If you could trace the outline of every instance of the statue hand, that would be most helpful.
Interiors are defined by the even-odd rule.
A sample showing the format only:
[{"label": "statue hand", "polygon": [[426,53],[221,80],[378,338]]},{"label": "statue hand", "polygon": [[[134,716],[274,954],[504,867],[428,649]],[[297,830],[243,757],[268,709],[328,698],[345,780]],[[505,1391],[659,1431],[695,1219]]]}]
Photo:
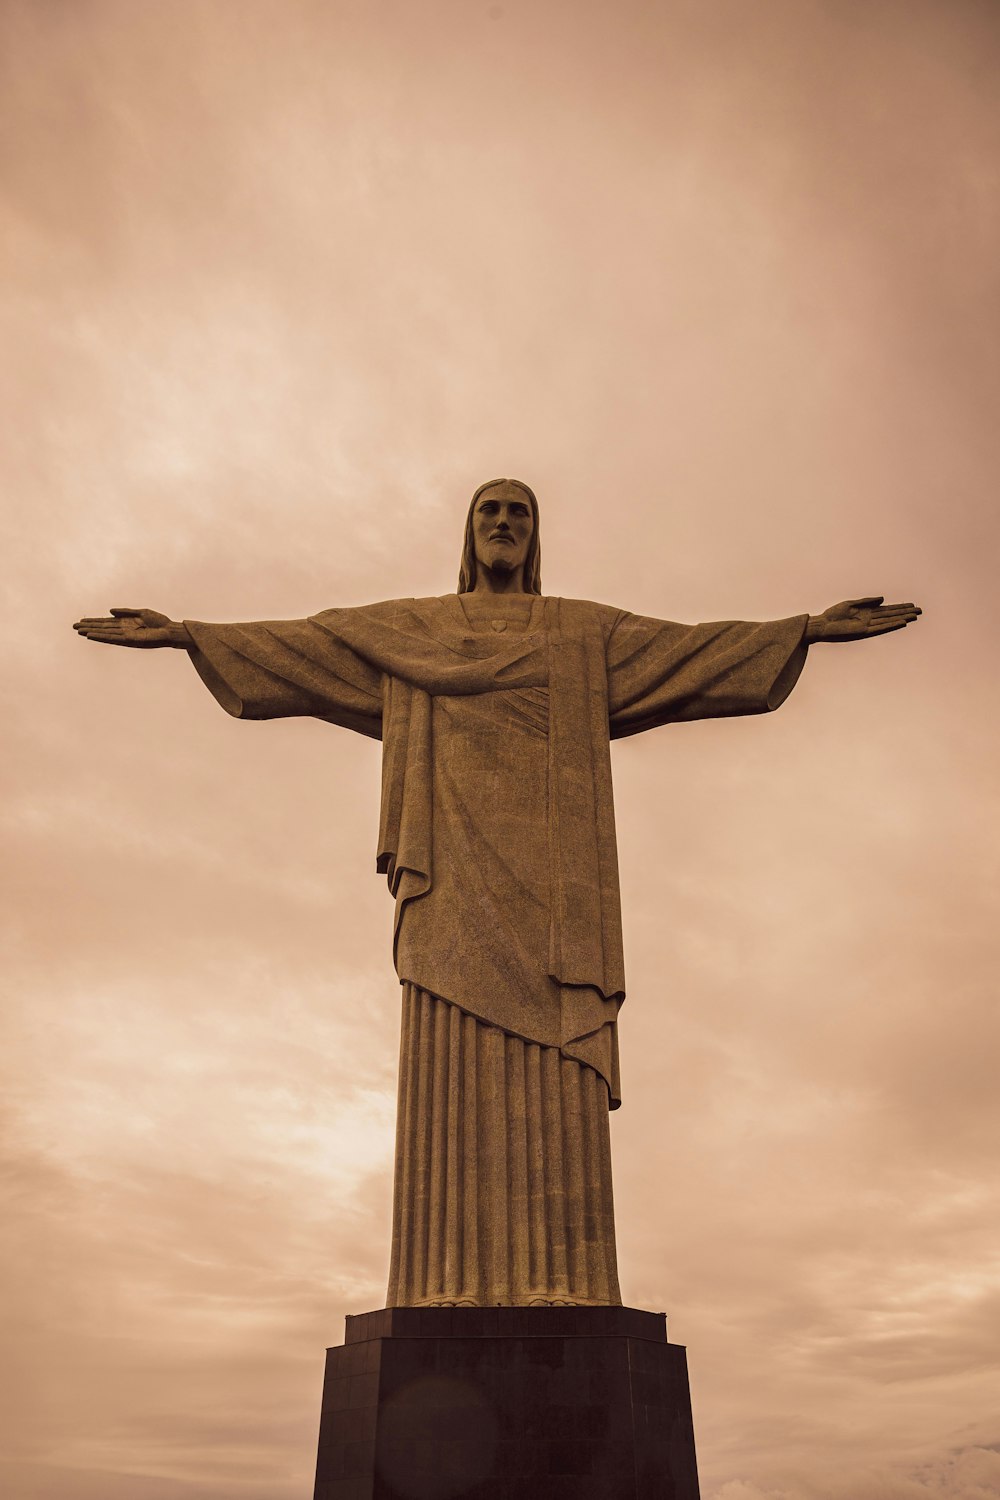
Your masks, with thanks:
[{"label": "statue hand", "polygon": [[184,647],[192,643],[183,625],[154,610],[125,608],[112,608],[110,617],[86,617],[75,623],[73,628],[84,638],[104,643],[136,648]]},{"label": "statue hand", "polygon": [[831,606],[820,615],[809,619],[805,637],[806,644],[821,641],[849,641],[863,639],[900,629],[913,622],[922,614],[921,609],[912,603],[883,604],[883,595],[850,600]]}]

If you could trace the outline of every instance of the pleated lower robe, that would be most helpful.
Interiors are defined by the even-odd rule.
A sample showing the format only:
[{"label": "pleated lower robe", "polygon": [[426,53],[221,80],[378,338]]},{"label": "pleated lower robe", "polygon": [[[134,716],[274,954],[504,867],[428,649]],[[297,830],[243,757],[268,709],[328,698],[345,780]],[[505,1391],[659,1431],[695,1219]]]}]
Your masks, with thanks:
[{"label": "pleated lower robe", "polygon": [[392,1247],[387,1305],[520,1305],[536,1303],[620,1304],[615,1246],[607,1084],[593,1068],[483,1023],[456,1006],[405,983],[403,998]]}]

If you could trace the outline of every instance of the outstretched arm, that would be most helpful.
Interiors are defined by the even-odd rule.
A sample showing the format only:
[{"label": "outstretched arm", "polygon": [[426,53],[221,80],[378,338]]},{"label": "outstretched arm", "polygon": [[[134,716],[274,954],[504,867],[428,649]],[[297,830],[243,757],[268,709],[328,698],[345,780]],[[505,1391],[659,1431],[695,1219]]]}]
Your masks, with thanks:
[{"label": "outstretched arm", "polygon": [[757,714],[777,709],[795,685],[807,655],[805,634],[809,619],[805,613],[785,620],[761,622],[731,621],[690,625],[621,613],[610,634],[607,649],[610,731],[614,739],[673,722]]},{"label": "outstretched arm", "polygon": [[72,626],[84,638],[104,643],[135,648],[150,649],[165,647],[189,649],[193,642],[185,626],[154,610],[117,607],[112,607],[110,617],[84,617]]},{"label": "outstretched arm", "polygon": [[381,733],[383,686],[381,673],[333,633],[312,620],[262,621],[233,624],[210,624],[195,621],[175,622],[165,615],[149,609],[114,608],[109,617],[86,617],[73,626],[85,638],[107,644],[139,648],[173,647],[186,650],[199,676],[222,707],[235,717],[251,719],[290,717],[317,717],[378,739]]},{"label": "outstretched arm", "polygon": [[613,739],[671,722],[762,713],[780,706],[791,690],[804,664],[807,646],[814,643],[859,640],[900,629],[917,619],[921,610],[912,603],[884,605],[881,597],[864,597],[834,605],[817,616],[800,615],[780,622],[719,622],[690,626],[622,613],[609,634],[607,649],[610,726]]},{"label": "outstretched arm", "polygon": [[804,637],[805,644],[859,640],[901,629],[913,622],[922,614],[921,608],[912,603],[884,604],[884,596],[872,596],[847,601],[831,606],[820,615],[809,618]]}]

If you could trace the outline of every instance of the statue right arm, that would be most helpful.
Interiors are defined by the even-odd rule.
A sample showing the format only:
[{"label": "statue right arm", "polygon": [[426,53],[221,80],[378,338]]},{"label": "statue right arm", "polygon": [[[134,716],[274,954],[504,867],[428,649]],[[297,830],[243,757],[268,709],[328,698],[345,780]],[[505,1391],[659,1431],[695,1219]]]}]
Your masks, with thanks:
[{"label": "statue right arm", "polygon": [[316,717],[377,739],[381,737],[383,674],[334,631],[310,619],[220,624],[193,621],[177,622],[153,610],[116,608],[109,617],[80,619],[74,627],[85,638],[108,644],[145,648],[169,647],[186,649],[202,681],[222,707],[232,716],[244,719]]},{"label": "statue right arm", "polygon": [[193,642],[184,624],[151,609],[113,607],[109,617],[85,617],[74,623],[74,629],[85,638],[103,643],[135,648],[148,649],[167,647],[191,649]]}]

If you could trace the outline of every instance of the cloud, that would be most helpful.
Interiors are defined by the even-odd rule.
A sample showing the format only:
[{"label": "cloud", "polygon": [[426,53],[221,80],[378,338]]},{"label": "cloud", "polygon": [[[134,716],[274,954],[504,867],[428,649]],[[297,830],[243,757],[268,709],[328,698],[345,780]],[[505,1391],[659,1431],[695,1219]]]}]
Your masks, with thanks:
[{"label": "cloud", "polygon": [[808,1475],[799,1475],[780,1488],[762,1487],[751,1481],[730,1480],[708,1495],[708,1500],[852,1500],[861,1493],[869,1500],[991,1500],[1000,1493],[1000,1461],[996,1452],[985,1447],[973,1447],[918,1465],[906,1473],[895,1473],[888,1469],[861,1468],[832,1480],[818,1482]]}]

